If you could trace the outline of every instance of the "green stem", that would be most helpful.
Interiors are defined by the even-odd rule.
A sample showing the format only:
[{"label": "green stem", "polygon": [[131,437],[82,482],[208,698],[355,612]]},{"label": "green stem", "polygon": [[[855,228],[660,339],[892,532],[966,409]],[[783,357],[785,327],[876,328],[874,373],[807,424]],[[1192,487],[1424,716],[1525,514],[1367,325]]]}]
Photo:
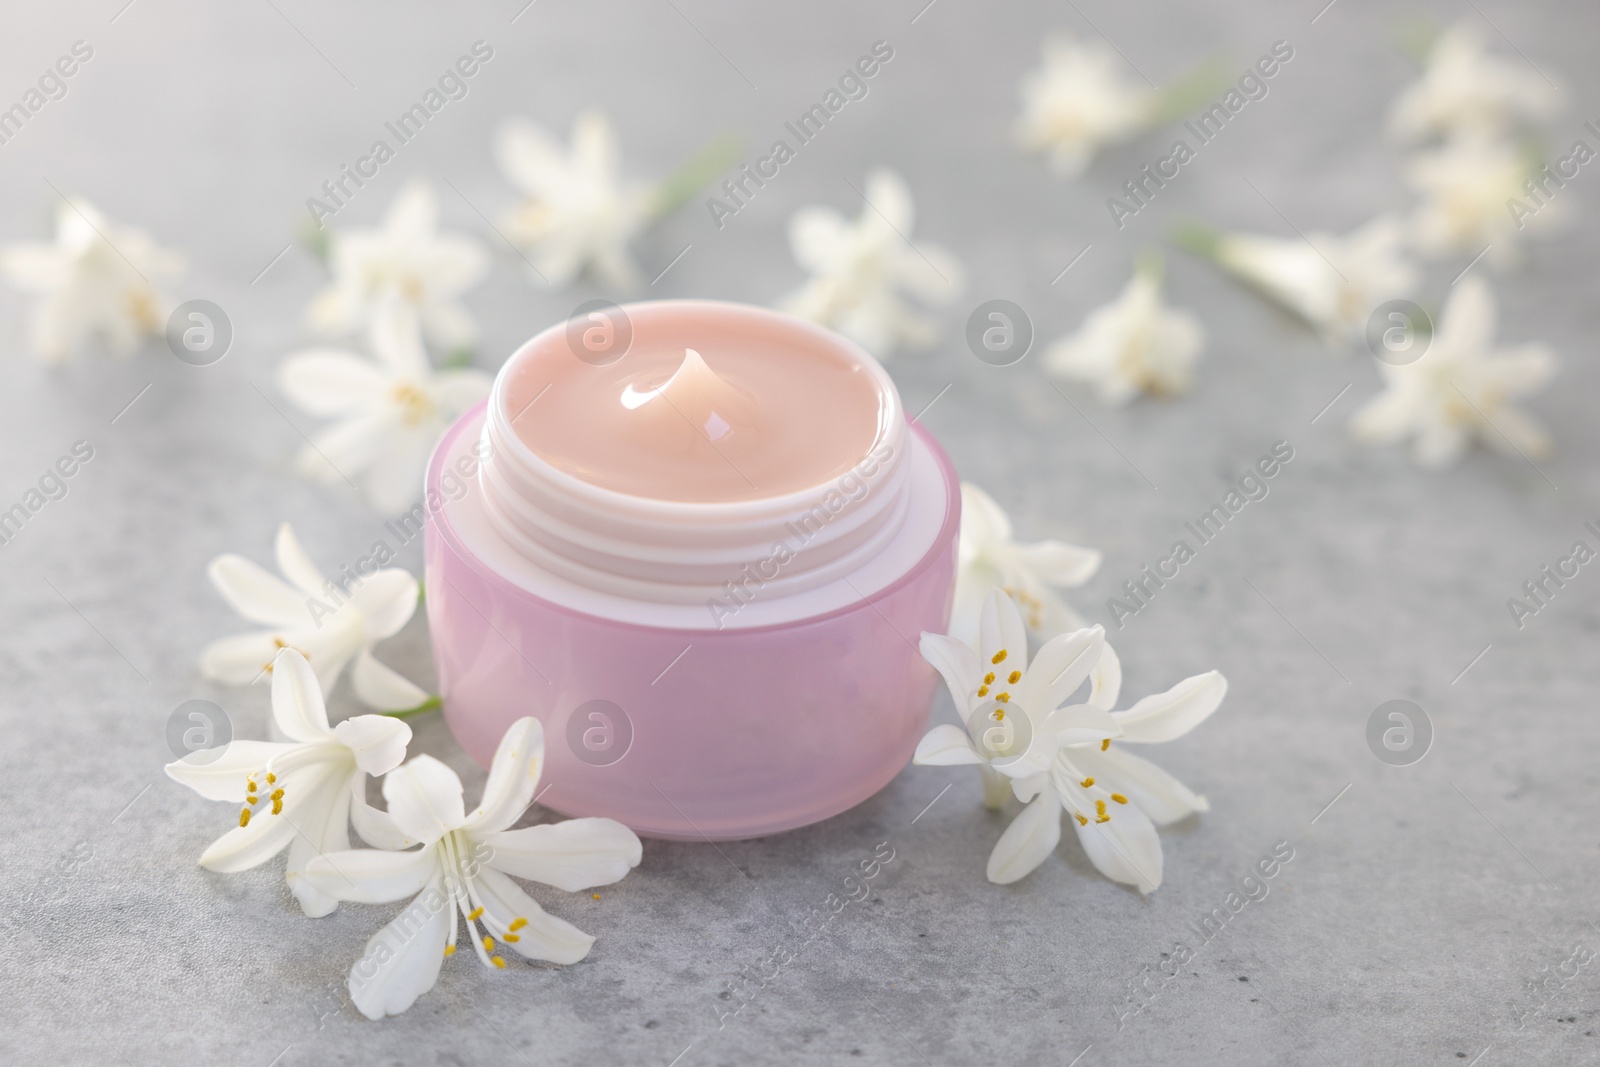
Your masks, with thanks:
[{"label": "green stem", "polygon": [[406,719],[438,710],[442,707],[442,697],[436,694],[431,696],[421,704],[413,708],[400,710],[382,712],[381,714],[399,719]]},{"label": "green stem", "polygon": [[695,195],[715,177],[737,161],[742,152],[742,144],[738,138],[730,134],[724,134],[715,138],[667,176],[656,189],[649,214],[652,221],[658,221],[675,211]]},{"label": "green stem", "polygon": [[1165,125],[1187,116],[1202,104],[1216,96],[1231,84],[1232,78],[1219,58],[1214,57],[1203,62],[1168,85],[1159,89],[1151,106],[1150,123],[1156,126]]},{"label": "green stem", "polygon": [[1192,220],[1183,220],[1174,225],[1171,237],[1174,244],[1204,258],[1216,261],[1217,251],[1223,237],[1221,231]]}]

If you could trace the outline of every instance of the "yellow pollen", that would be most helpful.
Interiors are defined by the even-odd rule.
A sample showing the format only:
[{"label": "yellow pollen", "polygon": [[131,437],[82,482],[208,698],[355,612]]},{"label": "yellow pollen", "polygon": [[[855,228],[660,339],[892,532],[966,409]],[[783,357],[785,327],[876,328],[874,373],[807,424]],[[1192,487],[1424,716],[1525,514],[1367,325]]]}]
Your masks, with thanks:
[{"label": "yellow pollen", "polygon": [[275,774],[269,772],[266,776],[266,781],[269,785],[276,783],[277,779]]},{"label": "yellow pollen", "polygon": [[1085,816],[1080,813],[1074,813],[1075,817],[1081,825],[1087,825],[1089,820]]},{"label": "yellow pollen", "polygon": [[270,799],[276,801],[281,800],[285,792],[283,788],[279,788],[270,793]]},{"label": "yellow pollen", "polygon": [[251,812],[250,808],[246,807],[241,810],[239,818],[239,825],[241,828],[247,826],[250,820]]},{"label": "yellow pollen", "polygon": [[1111,794],[1111,799],[1115,802],[1121,804],[1127,804],[1128,802],[1127,798],[1121,794],[1117,793]]},{"label": "yellow pollen", "polygon": [[1109,749],[1111,742],[1109,738],[1102,740],[1101,748],[1104,752]]},{"label": "yellow pollen", "polygon": [[527,925],[527,919],[523,917],[519,917],[514,919],[509,926],[509,930],[514,932]]},{"label": "yellow pollen", "polygon": [[259,796],[247,796],[246,803],[253,806],[255,804],[261,799]]},{"label": "yellow pollen", "polygon": [[1110,816],[1107,814],[1100,814],[1095,820],[1097,824],[1110,821]]},{"label": "yellow pollen", "polygon": [[601,894],[597,893],[592,894],[592,899],[597,900],[601,899]]},{"label": "yellow pollen", "polygon": [[1022,672],[1013,670],[1008,677],[1008,684],[1015,684],[1019,682],[1022,676]]},{"label": "yellow pollen", "polygon": [[995,680],[996,677],[995,672],[990,671],[984,676],[984,685],[992,684]]},{"label": "yellow pollen", "polygon": [[997,721],[1003,721],[1005,716],[1004,710],[1000,708],[996,708],[994,712],[994,719]]},{"label": "yellow pollen", "polygon": [[271,814],[276,815],[281,814],[283,807],[283,803],[281,799],[274,799],[272,802],[272,809]]},{"label": "yellow pollen", "polygon": [[256,792],[258,787],[256,783],[252,778],[247,781],[247,791],[252,793]]},{"label": "yellow pollen", "polygon": [[997,665],[1005,660],[1007,656],[1007,649],[1000,649],[992,658],[991,663]]},{"label": "yellow pollen", "polygon": [[505,941],[513,943],[520,941],[520,935],[513,933],[507,933],[504,937]]},{"label": "yellow pollen", "polygon": [[479,906],[469,913],[467,917],[469,921],[476,921],[483,915],[485,910],[483,906]]},{"label": "yellow pollen", "polygon": [[490,958],[490,962],[499,969],[505,969],[506,965],[504,959],[497,955]]},{"label": "yellow pollen", "polygon": [[1009,702],[1010,698],[1009,692],[1003,692],[996,695],[995,699],[1001,703]]},{"label": "yellow pollen", "polygon": [[487,951],[493,951],[495,947],[495,942],[493,938],[487,935],[485,935],[482,939],[483,948]]},{"label": "yellow pollen", "polygon": [[1106,815],[1106,806],[1104,800],[1097,799],[1095,802],[1097,814],[1102,815]]},{"label": "yellow pollen", "polygon": [[456,950],[456,946],[454,945],[447,944],[444,949],[444,956],[448,957],[454,954]]},{"label": "yellow pollen", "polygon": [[1081,782],[1081,786],[1086,789],[1092,787],[1095,783],[1095,779],[1092,777],[1087,777]]},{"label": "yellow pollen", "polygon": [[977,695],[981,697],[986,696],[988,692],[988,686],[982,686],[977,690]]}]

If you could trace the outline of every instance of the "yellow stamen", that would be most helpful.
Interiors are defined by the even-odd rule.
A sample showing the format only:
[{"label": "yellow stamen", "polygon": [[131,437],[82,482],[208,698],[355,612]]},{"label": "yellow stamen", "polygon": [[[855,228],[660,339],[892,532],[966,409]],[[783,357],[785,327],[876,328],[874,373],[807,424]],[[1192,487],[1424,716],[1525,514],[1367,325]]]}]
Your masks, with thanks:
[{"label": "yellow stamen", "polygon": [[1120,804],[1127,804],[1128,800],[1126,797],[1118,793],[1114,793],[1110,795],[1112,800]]},{"label": "yellow stamen", "polygon": [[275,774],[269,772],[266,776],[266,781],[269,785],[276,783],[277,779]]},{"label": "yellow stamen", "polygon": [[1007,656],[1007,649],[1001,649],[991,659],[992,664],[997,665],[1005,660]]},{"label": "yellow stamen", "polygon": [[483,906],[479,906],[469,913],[467,917],[469,921],[476,921],[483,915],[485,910]]},{"label": "yellow stamen", "polygon": [[991,671],[984,676],[984,684],[988,685],[994,682],[996,677],[995,673]]},{"label": "yellow stamen", "polygon": [[281,800],[285,792],[283,788],[279,788],[270,793],[270,799],[277,801]]},{"label": "yellow stamen", "polygon": [[1097,799],[1095,802],[1097,814],[1102,816],[1106,814],[1106,806],[1104,800]]},{"label": "yellow stamen", "polygon": [[1008,677],[1008,684],[1015,684],[1019,682],[1022,676],[1022,672],[1013,670]]},{"label": "yellow stamen", "polygon": [[987,686],[982,686],[977,690],[977,695],[981,697],[986,696],[989,690]]},{"label": "yellow stamen", "polygon": [[262,798],[258,796],[247,796],[246,801],[247,804],[253,806]]},{"label": "yellow stamen", "polygon": [[1010,696],[1009,692],[1003,692],[996,695],[995,699],[1000,702],[1009,702]]},{"label": "yellow stamen", "polygon": [[505,969],[506,965],[504,959],[497,955],[490,958],[490,962],[499,969]]},{"label": "yellow stamen", "polygon": [[274,799],[272,803],[272,809],[271,814],[276,815],[281,814],[283,809],[283,803],[281,799]]},{"label": "yellow stamen", "polygon": [[241,828],[247,826],[250,820],[251,814],[250,808],[246,807],[241,810],[239,818],[239,825]]},{"label": "yellow stamen", "polygon": [[509,926],[509,930],[514,932],[526,926],[529,921],[523,917],[516,917]]},{"label": "yellow stamen", "polygon": [[994,712],[994,717],[995,721],[1003,721],[1005,716],[1004,710],[1000,708],[996,708]]},{"label": "yellow stamen", "polygon": [[248,779],[247,782],[247,791],[252,793],[256,792],[258,787],[256,782],[252,779]]},{"label": "yellow stamen", "polygon": [[504,937],[505,941],[513,943],[520,941],[520,935],[512,933],[507,933]]},{"label": "yellow stamen", "polygon": [[493,938],[487,935],[485,935],[482,939],[483,948],[487,951],[493,951],[495,947],[495,942]]},{"label": "yellow stamen", "polygon": [[448,957],[454,954],[456,950],[456,946],[454,945],[447,944],[444,949],[444,956]]},{"label": "yellow stamen", "polygon": [[1096,817],[1096,823],[1102,823],[1110,821],[1110,815],[1103,814]]},{"label": "yellow stamen", "polygon": [[1075,817],[1081,825],[1087,825],[1089,820],[1085,816],[1080,813],[1074,813]]},{"label": "yellow stamen", "polygon": [[1107,738],[1108,739],[1104,739],[1103,738],[1101,748],[1103,752],[1109,749],[1111,743],[1111,739]]},{"label": "yellow stamen", "polygon": [[1080,783],[1082,787],[1086,789],[1092,787],[1095,783],[1095,779],[1092,777],[1087,777]]},{"label": "yellow stamen", "polygon": [[601,899],[601,894],[597,893],[592,894],[592,899],[597,900]]}]

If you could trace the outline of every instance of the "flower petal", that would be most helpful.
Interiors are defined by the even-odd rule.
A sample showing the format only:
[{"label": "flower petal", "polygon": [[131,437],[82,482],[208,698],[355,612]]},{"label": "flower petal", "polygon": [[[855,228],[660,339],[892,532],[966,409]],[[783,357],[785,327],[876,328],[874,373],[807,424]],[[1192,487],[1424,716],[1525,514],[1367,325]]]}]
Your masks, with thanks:
[{"label": "flower petal", "polygon": [[374,849],[358,849],[330,852],[310,860],[305,869],[305,878],[319,891],[334,899],[362,903],[385,903],[418,894],[436,877],[440,871],[437,848],[431,845],[412,851],[386,851]]},{"label": "flower petal", "polygon": [[383,301],[373,313],[369,334],[369,341],[373,352],[388,370],[401,377],[415,381],[425,381],[432,371],[423,345],[418,310],[407,302],[395,299]]},{"label": "flower petal", "polygon": [[1102,784],[1123,794],[1158,826],[1168,825],[1192,814],[1209,810],[1207,801],[1159,766],[1120,747],[1114,745],[1103,752],[1095,746],[1073,751],[1070,757],[1079,768],[1101,780]]},{"label": "flower petal", "polygon": [[351,1000],[368,1019],[376,1020],[403,1012],[436,983],[445,955],[445,947],[456,916],[438,875],[410,905],[369,940],[361,958],[352,969],[348,984]]},{"label": "flower petal", "polygon": [[527,921],[514,932],[519,940],[508,944],[519,954],[526,958],[562,964],[576,963],[586,957],[595,939],[564,920],[545,913],[540,906],[509,878],[492,868],[482,868],[473,881],[480,900],[492,924],[504,931],[519,918]]},{"label": "flower petal", "polygon": [[307,917],[320,918],[332,913],[337,908],[338,898],[322,892],[304,877],[306,867],[315,857],[349,850],[349,828],[350,790],[340,789],[335,791],[327,807],[309,815],[289,845],[285,873],[286,883]]},{"label": "flower petal", "polygon": [[531,803],[544,763],[544,734],[541,722],[533,717],[523,717],[512,723],[503,736],[493,758],[480,805],[465,822],[466,828],[482,833],[501,831],[515,824]]},{"label": "flower petal", "polygon": [[363,649],[358,655],[352,669],[351,680],[356,696],[369,706],[384,711],[400,711],[415,708],[430,699],[425,691],[376,659],[368,649]]},{"label": "flower petal", "polygon": [[334,800],[334,789],[343,787],[344,781],[324,763],[318,763],[289,775],[278,782],[284,791],[283,807],[280,813],[273,815],[265,800],[256,807],[247,825],[236,827],[217,840],[202,853],[198,863],[204,868],[222,873],[235,873],[252,868],[270,859],[287,847],[296,834],[307,828],[319,829],[324,825],[323,812]]},{"label": "flower petal", "polygon": [[390,384],[390,377],[375,364],[350,352],[334,349],[318,348],[291,353],[279,365],[276,375],[277,388],[294,404],[309,415],[321,418],[334,417],[377,405],[383,401]]},{"label": "flower petal", "polygon": [[923,658],[937,670],[943,678],[959,713],[965,714],[980,681],[981,674],[977,657],[972,648],[953,638],[925,631],[921,636],[919,648]]},{"label": "flower petal", "polygon": [[1091,686],[1088,703],[1103,710],[1109,711],[1113,710],[1120,695],[1122,672],[1119,657],[1109,642],[1103,644],[1100,659],[1090,673]]},{"label": "flower petal", "polygon": [[317,677],[304,656],[295,648],[282,648],[273,661],[272,706],[274,720],[285,736],[300,742],[315,742],[327,740],[333,735],[328,722],[322,690]]},{"label": "flower petal", "polygon": [[1105,642],[1103,626],[1096,626],[1057,636],[1044,643],[1029,665],[1016,691],[1016,698],[1032,715],[1042,718],[1060,706],[1078,690],[1102,657]]},{"label": "flower petal", "polygon": [[1059,802],[1052,793],[1044,792],[1025,807],[1006,829],[995,845],[987,864],[987,877],[991,882],[1002,885],[1014,883],[1033,871],[1053,852],[1060,840],[1060,823],[1062,812]]},{"label": "flower petal", "polygon": [[1131,805],[1117,805],[1109,821],[1081,823],[1073,819],[1079,839],[1092,864],[1105,876],[1118,883],[1136,886],[1141,893],[1150,893],[1160,886],[1163,872],[1163,853],[1155,827],[1142,811]]},{"label": "flower petal", "polygon": [[202,675],[208,679],[230,685],[249,685],[267,678],[270,665],[282,646],[277,636],[269,632],[255,632],[218,639],[205,647],[201,654],[199,667]]},{"label": "flower petal", "polygon": [[305,595],[252,561],[233,554],[224,554],[213,559],[206,570],[213,585],[232,608],[245,619],[260,624],[272,626],[304,625],[308,618]]},{"label": "flower petal", "polygon": [[1027,634],[1023,618],[1011,597],[997,589],[990,592],[980,613],[979,628],[979,670],[984,671],[1002,662],[1007,662],[1010,669],[1023,669],[1027,662]]},{"label": "flower petal", "polygon": [[389,814],[400,829],[410,837],[430,844],[462,825],[465,818],[462,784],[453,770],[432,756],[420,755],[384,776],[383,791]]},{"label": "flower petal", "polygon": [[1042,732],[1053,735],[1060,746],[1073,746],[1091,744],[1097,745],[1105,739],[1120,737],[1122,733],[1117,716],[1089,704],[1074,704],[1058,709],[1045,718]]},{"label": "flower petal", "polygon": [[344,720],[334,727],[333,732],[337,739],[350,749],[360,770],[369,775],[382,776],[400,765],[412,736],[412,729],[406,723],[391,716],[364,714]]},{"label": "flower petal", "polygon": [[366,800],[366,774],[356,772],[351,779],[351,797],[350,820],[360,838],[373,848],[394,851],[409,849],[420,842],[406,834],[394,822],[392,817],[386,812],[371,806]]},{"label": "flower petal", "polygon": [[323,598],[327,593],[327,581],[306,552],[289,523],[281,523],[276,535],[274,547],[276,563],[286,578],[308,597]]},{"label": "flower petal", "polygon": [[167,765],[165,771],[170,778],[192,789],[208,800],[242,803],[247,795],[246,780],[248,775],[263,768],[270,759],[296,746],[292,744],[244,740],[235,740],[218,749],[206,749]]},{"label": "flower petal", "polygon": [[405,626],[415,612],[418,604],[419,595],[417,579],[408,572],[399,568],[387,568],[374,573],[358,584],[350,602],[362,613],[368,640],[374,642],[392,636]]},{"label": "flower petal", "polygon": [[1218,671],[1211,671],[1185,679],[1165,692],[1144,698],[1127,710],[1113,715],[1122,732],[1124,740],[1141,743],[1164,742],[1183,736],[1210,715],[1222,701],[1227,691],[1227,681]]},{"label": "flower petal", "polygon": [[1033,572],[1041,580],[1052,585],[1072,587],[1083,584],[1097,571],[1103,556],[1098,550],[1078,546],[1053,539],[1035,543],[1013,546],[1013,558],[1017,563]]},{"label": "flower petal", "polygon": [[943,724],[935,727],[919,741],[912,763],[920,765],[949,766],[953,765],[982,764],[986,762],[972,744],[966,731],[955,725]]},{"label": "flower petal", "polygon": [[642,844],[632,830],[611,819],[589,817],[484,835],[481,839],[494,851],[486,864],[505,873],[572,892],[619,881],[642,860]]}]

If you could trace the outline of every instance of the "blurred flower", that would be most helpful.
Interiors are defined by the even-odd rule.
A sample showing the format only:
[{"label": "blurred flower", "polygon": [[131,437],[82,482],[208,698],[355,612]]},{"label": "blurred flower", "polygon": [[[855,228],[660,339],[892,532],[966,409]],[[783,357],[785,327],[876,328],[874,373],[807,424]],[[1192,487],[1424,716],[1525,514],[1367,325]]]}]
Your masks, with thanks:
[{"label": "blurred flower", "polygon": [[1044,42],[1042,67],[1027,74],[1022,84],[1023,111],[1016,125],[1017,136],[1024,150],[1045,152],[1056,172],[1072,178],[1082,173],[1102,147],[1131,137],[1150,125],[1159,94],[1125,76],[1126,61],[1105,45],[1061,36]]},{"label": "blurred flower", "polygon": [[416,310],[431,342],[448,351],[473,345],[478,335],[477,324],[457,297],[480,282],[488,272],[488,256],[480,244],[468,236],[439,232],[437,197],[426,182],[416,178],[405,185],[389,207],[380,228],[334,232],[329,240],[332,283],[315,298],[308,312],[313,329],[324,335],[343,335],[362,329],[379,308],[398,299]]},{"label": "blurred flower", "polygon": [[476,369],[433,370],[423,346],[416,309],[403,301],[391,300],[376,308],[369,325],[369,344],[377,363],[343,350],[317,348],[290,354],[278,368],[277,380],[280,390],[309,415],[338,420],[333,427],[315,436],[299,456],[302,472],[326,485],[361,476],[371,505],[387,514],[398,514],[413,504],[422,492],[423,470],[433,447],[454,417],[486,395],[493,380]]},{"label": "blurred flower", "polygon": [[1489,248],[1488,259],[1499,263],[1514,259],[1518,232],[1529,226],[1546,226],[1559,220],[1564,206],[1551,201],[1525,221],[1512,214],[1510,201],[1528,196],[1525,186],[1538,171],[1526,154],[1513,143],[1483,135],[1467,135],[1413,155],[1405,168],[1406,181],[1423,196],[1410,224],[1410,239],[1415,249],[1434,258],[1462,253],[1475,255]]},{"label": "blurred flower", "polygon": [[183,271],[183,258],[158,246],[144,231],[115,224],[84,200],[70,200],[57,207],[55,242],[21,242],[0,246],[0,270],[17,288],[40,296],[31,316],[30,343],[37,357],[51,363],[67,359],[87,342],[101,338],[115,355],[130,356],[146,338],[162,333],[170,309],[160,290],[160,284]]},{"label": "blurred flower", "polygon": [[[941,673],[967,726],[942,725],[929,732],[919,745],[913,761],[924,765],[978,764],[991,778],[1007,778],[1015,795],[1027,804],[993,847],[986,873],[998,885],[1017,881],[1038,867],[1059,843],[1062,811],[1073,815],[1079,840],[1094,866],[1110,879],[1149,893],[1161,884],[1164,858],[1156,828],[1208,809],[1205,800],[1154,764],[1114,748],[1112,744],[1165,742],[1186,734],[1214,711],[1226,694],[1226,680],[1216,671],[1190,677],[1162,694],[1146,698],[1125,711],[1112,713],[1122,686],[1120,663],[1098,626],[1051,638],[1029,662],[1022,617],[1010,599],[995,591],[985,603],[976,648],[929,632],[922,635],[922,655]],[[1087,679],[1091,686],[1085,704],[1065,704]]]},{"label": "blurred flower", "polygon": [[1083,619],[1056,594],[1055,587],[1079,587],[1099,569],[1101,552],[1053,540],[1028,543],[1014,542],[1011,521],[999,504],[975,484],[961,484],[961,526],[958,544],[958,570],[950,635],[969,644],[976,641],[980,611],[991,590],[999,588],[1015,601],[1033,632],[1044,639],[1084,625]]},{"label": "blurred flower", "polygon": [[227,684],[248,685],[269,675],[281,649],[292,648],[310,662],[324,691],[330,691],[347,662],[356,659],[351,681],[357,697],[370,706],[386,711],[414,709],[429,698],[424,691],[372,657],[373,644],[397,633],[413,615],[419,598],[416,579],[403,569],[387,568],[356,576],[345,567],[341,582],[328,581],[309,558],[287,522],[278,529],[275,546],[276,562],[286,581],[233,553],[217,556],[206,573],[225,600],[244,618],[272,629],[215,640],[203,651],[200,665],[203,676]]},{"label": "blurred flower", "polygon": [[1212,253],[1217,262],[1318,329],[1330,345],[1362,338],[1370,313],[1384,301],[1405,296],[1416,282],[1416,269],[1404,252],[1404,228],[1397,218],[1382,215],[1344,237],[1320,232],[1293,239],[1237,234],[1219,236]]},{"label": "blurred flower", "polygon": [[240,804],[239,824],[203,852],[199,865],[213,871],[232,873],[254,868],[288,848],[286,881],[306,916],[321,917],[336,909],[337,898],[312,886],[303,875],[312,856],[349,849],[348,827],[353,804],[364,806],[365,775],[384,775],[402,762],[413,732],[403,721],[384,715],[359,715],[329,727],[322,690],[307,660],[293,648],[282,648],[272,662],[272,710],[275,723],[287,742],[232,741],[218,750],[208,750],[167,765],[166,774],[208,799]]},{"label": "blurred flower", "polygon": [[955,297],[963,285],[960,265],[950,253],[935,245],[911,243],[915,210],[908,187],[896,172],[881,168],[866,176],[865,205],[854,223],[833,209],[815,206],[802,209],[789,220],[789,239],[794,258],[814,277],[781,303],[785,310],[840,331],[880,358],[889,358],[898,347],[925,347],[937,337],[936,321],[918,311],[902,295],[902,290],[926,304],[941,304]]},{"label": "blurred flower", "polygon": [[608,118],[598,111],[584,111],[574,122],[570,154],[541,127],[517,118],[503,124],[493,147],[503,174],[527,199],[511,214],[505,223],[512,241],[531,255],[536,272],[552,285],[563,287],[588,267],[600,281],[620,289],[632,288],[640,279],[627,246],[649,220],[653,197],[648,185],[621,177],[617,139]]},{"label": "blurred flower", "polygon": [[1423,77],[1403,91],[1390,114],[1389,133],[1404,140],[1421,140],[1435,135],[1494,134],[1509,132],[1518,120],[1550,120],[1559,109],[1563,95],[1532,67],[1488,53],[1487,34],[1475,23],[1460,22],[1439,36],[1429,54]]},{"label": "blurred flower", "polygon": [[1547,454],[1553,445],[1545,432],[1532,418],[1509,402],[1544,386],[1555,372],[1555,356],[1542,344],[1528,344],[1498,350],[1491,347],[1495,326],[1495,305],[1487,284],[1475,275],[1461,279],[1427,351],[1412,364],[1381,366],[1387,389],[1358,410],[1350,426],[1355,437],[1366,444],[1385,445],[1412,440],[1415,461],[1426,468],[1440,468],[1455,463],[1475,438],[1500,449],[1530,457]]},{"label": "blurred flower", "polygon": [[513,723],[497,749],[479,807],[469,815],[464,809],[462,784],[453,770],[431,756],[420,756],[385,776],[383,790],[390,817],[418,849],[410,851],[342,851],[319,857],[309,864],[307,880],[332,898],[380,904],[414,895],[413,902],[371,940],[347,983],[353,1003],[371,1020],[403,1012],[436,983],[444,959],[455,952],[459,927],[456,911],[465,919],[474,952],[486,967],[506,968],[496,946],[501,941],[527,959],[571,965],[587,956],[595,938],[545,911],[508,876],[540,882],[570,892],[617,882],[641,861],[641,842],[630,829],[608,818],[584,818],[511,830],[532,802],[544,762],[543,730],[537,719],[523,718]]},{"label": "blurred flower", "polygon": [[1148,262],[1140,266],[1117,299],[1091,313],[1076,333],[1053,344],[1043,358],[1047,372],[1092,385],[1101,404],[1121,406],[1143,392],[1161,396],[1176,395],[1189,389],[1193,367],[1204,344],[1204,329],[1193,315],[1162,304],[1159,263]]}]

